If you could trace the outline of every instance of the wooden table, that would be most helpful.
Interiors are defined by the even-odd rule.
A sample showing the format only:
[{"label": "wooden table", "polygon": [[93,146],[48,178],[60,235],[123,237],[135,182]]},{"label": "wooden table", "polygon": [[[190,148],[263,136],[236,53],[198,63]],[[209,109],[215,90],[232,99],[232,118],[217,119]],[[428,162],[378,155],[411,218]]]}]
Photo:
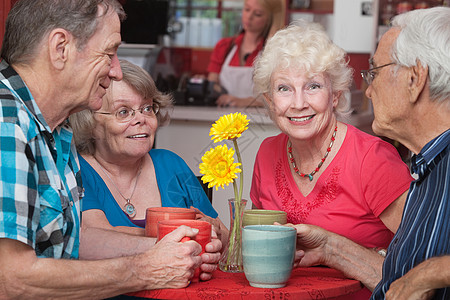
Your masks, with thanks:
[{"label": "wooden table", "polygon": [[325,267],[312,267],[308,268],[297,268],[293,270],[291,277],[285,287],[276,289],[268,289],[251,287],[245,277],[244,273],[226,273],[219,270],[215,271],[211,280],[203,282],[191,283],[188,287],[181,289],[167,289],[135,292],[126,295],[141,298],[166,299],[213,299],[217,300],[222,299],[228,300],[239,299],[249,300],[274,299],[326,299],[330,298],[337,299],[368,299],[370,293],[367,289],[363,289],[362,285],[359,281],[347,278],[339,271]]}]

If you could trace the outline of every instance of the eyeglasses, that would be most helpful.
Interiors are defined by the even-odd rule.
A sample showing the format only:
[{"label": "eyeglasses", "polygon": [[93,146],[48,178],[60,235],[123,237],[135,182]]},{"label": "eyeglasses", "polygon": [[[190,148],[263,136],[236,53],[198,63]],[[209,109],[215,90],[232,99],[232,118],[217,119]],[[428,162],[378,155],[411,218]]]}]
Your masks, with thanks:
[{"label": "eyeglasses", "polygon": [[373,81],[376,78],[374,77],[378,74],[376,72],[372,72],[377,69],[379,69],[393,64],[397,64],[394,62],[393,62],[367,70],[362,70],[361,73],[362,78],[363,78],[368,85],[370,85]]},{"label": "eyeglasses", "polygon": [[158,103],[154,103],[151,105],[146,105],[138,109],[133,109],[125,106],[120,108],[115,112],[105,112],[97,111],[93,112],[96,113],[106,115],[114,115],[116,118],[118,122],[123,122],[123,123],[131,121],[135,116],[136,112],[138,111],[145,116],[152,116],[156,115],[159,111],[160,107]]}]

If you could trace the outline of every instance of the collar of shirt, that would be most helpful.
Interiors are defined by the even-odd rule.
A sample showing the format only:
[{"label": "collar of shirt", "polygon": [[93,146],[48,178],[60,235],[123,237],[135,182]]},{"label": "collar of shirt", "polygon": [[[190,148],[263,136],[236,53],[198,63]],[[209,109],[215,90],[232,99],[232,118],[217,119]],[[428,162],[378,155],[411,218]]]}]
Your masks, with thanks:
[{"label": "collar of shirt", "polygon": [[0,63],[0,79],[11,92],[14,95],[20,100],[33,117],[36,119],[38,125],[42,132],[46,132],[47,135],[51,134],[50,128],[47,124],[36,102],[25,83],[20,76],[14,69],[11,65],[9,65],[4,59]]},{"label": "collar of shirt", "polygon": [[[244,35],[246,33],[242,32],[235,38],[234,43],[236,45],[237,45],[239,49],[243,41]],[[253,50],[252,54],[258,54],[262,49],[264,45],[265,40],[263,38],[258,44],[254,51]]]},{"label": "collar of shirt", "polygon": [[235,38],[234,43],[235,44],[239,46],[242,44],[243,38],[244,36],[244,32],[242,32]]},{"label": "collar of shirt", "polygon": [[420,180],[433,168],[432,164],[436,164],[440,159],[442,157],[441,153],[444,152],[444,154],[449,151],[450,139],[450,128],[443,133],[429,142],[424,146],[419,154],[413,156],[411,160],[411,168],[412,172],[418,174]]}]

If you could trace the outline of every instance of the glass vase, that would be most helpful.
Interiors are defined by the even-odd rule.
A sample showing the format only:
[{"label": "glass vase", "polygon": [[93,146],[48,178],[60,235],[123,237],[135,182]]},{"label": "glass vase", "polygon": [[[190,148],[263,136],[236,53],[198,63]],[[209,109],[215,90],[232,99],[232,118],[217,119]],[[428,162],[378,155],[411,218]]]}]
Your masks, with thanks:
[{"label": "glass vase", "polygon": [[219,263],[219,269],[225,272],[238,273],[243,272],[242,245],[242,223],[243,213],[246,206],[247,200],[242,199],[242,200],[238,202],[233,199],[228,199],[230,214],[230,228],[228,242],[224,247]]}]

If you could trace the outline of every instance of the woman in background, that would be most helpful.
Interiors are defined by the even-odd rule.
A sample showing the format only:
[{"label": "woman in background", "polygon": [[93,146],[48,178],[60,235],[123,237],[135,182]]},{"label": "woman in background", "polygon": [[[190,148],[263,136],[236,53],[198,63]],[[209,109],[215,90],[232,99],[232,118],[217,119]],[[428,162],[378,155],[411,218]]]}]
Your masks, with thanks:
[{"label": "woman in background", "polygon": [[224,93],[217,99],[216,104],[219,106],[232,106],[236,107],[259,106],[263,106],[263,101],[257,99],[253,97],[253,84],[252,79],[253,67],[253,61],[263,48],[267,40],[278,30],[284,27],[285,21],[285,0],[245,0],[242,12],[242,30],[237,36],[223,39],[217,43],[212,54],[208,68],[208,81],[217,83],[215,87],[217,91],[224,89]]}]

